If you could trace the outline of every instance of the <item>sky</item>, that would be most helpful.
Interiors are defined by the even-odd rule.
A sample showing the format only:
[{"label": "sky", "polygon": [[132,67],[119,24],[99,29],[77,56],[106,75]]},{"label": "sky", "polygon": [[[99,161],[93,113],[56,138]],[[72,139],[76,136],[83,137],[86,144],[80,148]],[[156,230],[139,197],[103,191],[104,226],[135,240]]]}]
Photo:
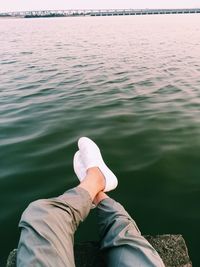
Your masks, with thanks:
[{"label": "sky", "polygon": [[200,8],[200,0],[0,0],[0,12],[7,11],[45,10],[68,9],[109,9],[115,8],[113,9],[128,8],[138,9],[147,8]]}]

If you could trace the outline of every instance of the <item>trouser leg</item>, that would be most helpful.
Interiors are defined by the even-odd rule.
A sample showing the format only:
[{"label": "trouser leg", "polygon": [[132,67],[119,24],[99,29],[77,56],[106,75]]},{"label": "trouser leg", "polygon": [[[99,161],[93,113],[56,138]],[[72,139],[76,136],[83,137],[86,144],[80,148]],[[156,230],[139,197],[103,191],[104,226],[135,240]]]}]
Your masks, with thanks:
[{"label": "trouser leg", "polygon": [[80,222],[84,220],[88,214],[92,205],[92,201],[87,191],[81,188],[75,188],[68,191],[62,195],[56,198],[38,200],[30,204],[23,214],[20,221],[19,226],[21,229],[21,234],[18,247],[17,258],[17,266],[20,267],[65,267],[75,267],[73,246],[74,244],[74,234]]},{"label": "trouser leg", "polygon": [[100,202],[97,208],[98,219],[100,231],[101,244],[101,248],[104,254],[108,267],[165,267],[160,257],[154,248],[150,244],[141,234],[135,222],[120,204],[110,198],[107,198]]}]

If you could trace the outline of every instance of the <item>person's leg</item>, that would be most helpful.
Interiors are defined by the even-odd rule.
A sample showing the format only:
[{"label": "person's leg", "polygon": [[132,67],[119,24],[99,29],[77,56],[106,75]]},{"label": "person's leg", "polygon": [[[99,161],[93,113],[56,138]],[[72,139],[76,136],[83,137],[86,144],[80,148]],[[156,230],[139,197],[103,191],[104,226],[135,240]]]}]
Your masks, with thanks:
[{"label": "person's leg", "polygon": [[57,266],[62,267],[75,267],[73,247],[74,243],[74,234],[80,222],[83,221],[89,212],[94,198],[98,192],[104,189],[105,185],[104,177],[101,173],[98,168],[92,168],[87,171],[87,175],[83,182],[77,187],[66,192],[62,195],[56,198],[38,200],[30,204],[23,214],[20,221],[19,226],[21,229],[21,234],[18,247],[17,258],[17,266],[20,267],[53,267]]},{"label": "person's leg", "polygon": [[[149,243],[141,234],[135,222],[119,203],[110,198],[105,193],[101,192],[94,198],[94,203],[97,207],[99,222],[101,241],[101,248],[105,253],[107,260],[106,262],[109,267],[140,267],[165,267],[160,257],[153,247]],[[79,151],[75,154],[74,161],[74,170],[81,182],[84,177],[84,173],[87,171],[88,167],[94,166],[98,166],[110,186],[105,187],[104,192],[108,189],[114,189],[117,185],[117,179],[110,169],[106,165],[104,162],[98,147],[91,139],[84,137],[78,140]]]},{"label": "person's leg", "polygon": [[141,234],[135,222],[125,210],[122,205],[110,198],[104,193],[100,192],[93,201],[97,206],[98,221],[99,225],[101,242],[101,250],[103,251],[106,261],[108,267],[151,267],[164,267],[164,264],[160,257],[154,248],[150,244]]}]

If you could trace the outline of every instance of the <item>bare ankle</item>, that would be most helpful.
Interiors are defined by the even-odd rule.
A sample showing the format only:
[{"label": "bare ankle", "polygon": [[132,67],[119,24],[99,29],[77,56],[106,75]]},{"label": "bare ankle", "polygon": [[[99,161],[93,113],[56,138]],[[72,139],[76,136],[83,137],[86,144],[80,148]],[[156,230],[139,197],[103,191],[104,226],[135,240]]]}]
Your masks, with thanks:
[{"label": "bare ankle", "polygon": [[79,187],[81,187],[85,189],[90,194],[92,201],[93,201],[96,196],[99,192],[103,191],[105,187],[105,179],[103,175],[98,167],[93,167],[95,168],[89,168],[87,172],[87,174],[84,180],[80,183]]},{"label": "bare ankle", "polygon": [[98,167],[92,167],[87,170],[87,174],[90,175],[97,176],[101,178],[104,178],[104,176],[101,171]]},{"label": "bare ankle", "polygon": [[96,206],[103,200],[107,198],[109,198],[109,196],[103,192],[102,191],[98,193],[94,199],[93,202]]},{"label": "bare ankle", "polygon": [[101,190],[99,191],[103,191],[105,187],[105,178],[101,171],[98,167],[91,167],[93,168],[89,168],[87,171],[87,177],[92,177],[92,179],[96,181],[96,185],[97,183],[99,187],[100,185]]}]

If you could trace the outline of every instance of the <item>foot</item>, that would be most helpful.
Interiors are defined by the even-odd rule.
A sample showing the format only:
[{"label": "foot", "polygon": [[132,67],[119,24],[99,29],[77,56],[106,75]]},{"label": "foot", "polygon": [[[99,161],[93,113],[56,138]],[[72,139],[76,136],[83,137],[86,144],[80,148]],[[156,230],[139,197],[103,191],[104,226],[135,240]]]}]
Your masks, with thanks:
[{"label": "foot", "polygon": [[79,151],[75,153],[74,160],[74,168],[75,172],[81,182],[83,180],[87,173],[88,169],[95,167],[98,167],[105,179],[105,187],[103,191],[106,192],[110,191],[116,188],[118,183],[118,181],[115,175],[114,174],[107,166],[104,162],[99,149],[97,145],[90,139],[86,137],[83,137],[79,139],[78,143]]}]

